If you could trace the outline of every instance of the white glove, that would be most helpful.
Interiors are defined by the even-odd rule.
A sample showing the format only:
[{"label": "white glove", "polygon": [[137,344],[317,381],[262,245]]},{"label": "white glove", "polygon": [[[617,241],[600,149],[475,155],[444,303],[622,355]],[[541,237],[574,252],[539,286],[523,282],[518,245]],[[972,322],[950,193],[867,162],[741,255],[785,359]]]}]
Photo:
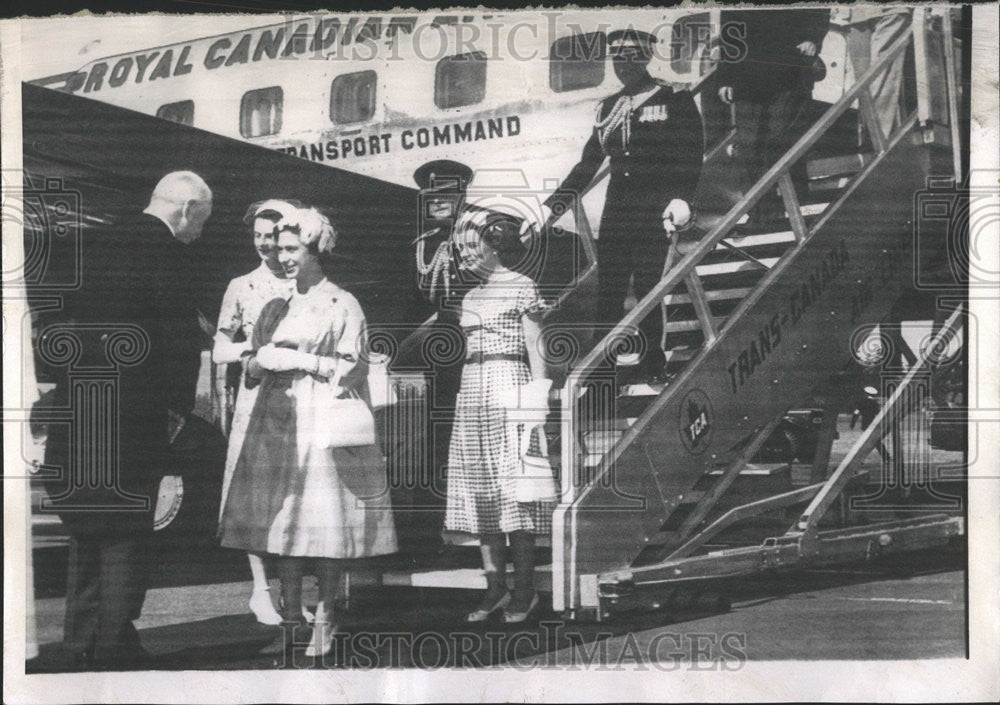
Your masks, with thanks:
[{"label": "white glove", "polygon": [[314,372],[317,368],[318,357],[315,355],[286,348],[280,348],[268,343],[258,350],[256,355],[257,363],[263,368],[272,372],[299,371]]},{"label": "white glove", "polygon": [[540,231],[544,225],[548,222],[552,214],[551,208],[545,204],[541,204],[539,211],[533,211],[528,217],[523,220],[519,233],[522,240],[532,231]]},{"label": "white glove", "polygon": [[691,222],[691,211],[688,203],[680,199],[672,199],[663,212],[662,217],[665,229],[669,233],[686,227]]},{"label": "white glove", "polygon": [[549,405],[549,391],[552,385],[552,380],[548,379],[540,378],[535,379],[521,387],[521,395],[520,404],[521,408],[542,410],[543,412],[547,412]]},{"label": "white glove", "polygon": [[244,353],[250,351],[252,346],[250,341],[239,342],[237,343],[226,340],[216,339],[212,351],[212,361],[217,364],[226,364],[239,361]]}]

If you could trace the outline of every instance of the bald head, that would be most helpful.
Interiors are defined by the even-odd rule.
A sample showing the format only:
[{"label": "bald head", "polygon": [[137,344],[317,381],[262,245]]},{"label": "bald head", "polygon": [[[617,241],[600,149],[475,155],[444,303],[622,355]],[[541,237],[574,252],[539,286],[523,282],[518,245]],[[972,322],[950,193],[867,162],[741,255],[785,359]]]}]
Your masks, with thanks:
[{"label": "bald head", "polygon": [[167,223],[176,238],[186,244],[194,241],[200,236],[205,223],[212,212],[212,191],[202,178],[194,172],[186,171],[178,171],[167,174],[157,183],[145,212],[152,214]]}]

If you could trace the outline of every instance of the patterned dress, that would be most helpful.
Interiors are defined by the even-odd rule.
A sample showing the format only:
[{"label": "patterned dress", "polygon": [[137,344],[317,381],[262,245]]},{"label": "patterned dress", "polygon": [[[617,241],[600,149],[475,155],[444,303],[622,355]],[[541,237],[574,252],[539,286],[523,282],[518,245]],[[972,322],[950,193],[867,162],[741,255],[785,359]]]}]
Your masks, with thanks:
[{"label": "patterned dress", "polygon": [[[285,556],[336,558],[357,558],[396,552],[397,546],[383,456],[376,446],[329,449],[316,444],[312,428],[338,420],[321,416],[318,396],[328,390],[328,381],[305,372],[266,372],[263,376],[220,521],[220,535],[222,546]],[[305,294],[293,292],[287,300],[274,300],[264,307],[253,337],[254,350],[268,343],[318,355],[358,360],[365,340],[365,320],[356,298],[325,279]],[[342,379],[342,385],[356,388],[366,397],[364,368],[360,364]]]},{"label": "patterned dress", "polygon": [[[240,334],[244,340],[252,340],[254,327],[266,303],[276,298],[287,298],[294,290],[295,280],[276,277],[265,263],[261,262],[257,268],[246,274],[231,280],[224,295],[218,321],[218,330],[234,340]],[[233,471],[241,450],[250,414],[256,399],[258,388],[248,389],[242,384],[235,401],[224,473],[220,513],[225,504]]]},{"label": "patterned dress", "polygon": [[[449,452],[445,530],[476,534],[493,534],[524,530],[537,534],[551,532],[551,503],[518,503],[513,476],[520,468],[519,435],[509,431],[505,401],[515,389],[531,380],[529,369],[523,358],[526,352],[522,316],[539,310],[542,304],[535,283],[523,275],[505,272],[501,279],[494,278],[468,293],[462,303],[461,324],[466,335],[468,359],[464,367]],[[486,358],[480,362],[474,360],[479,354]]]}]

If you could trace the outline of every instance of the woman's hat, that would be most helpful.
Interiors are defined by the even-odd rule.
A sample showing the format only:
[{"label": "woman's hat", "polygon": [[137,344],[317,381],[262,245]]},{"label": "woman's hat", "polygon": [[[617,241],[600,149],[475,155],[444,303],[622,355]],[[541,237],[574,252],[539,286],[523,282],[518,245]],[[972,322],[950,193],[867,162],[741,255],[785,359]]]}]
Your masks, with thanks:
[{"label": "woman's hat", "polygon": [[255,218],[274,213],[276,217],[270,218],[276,221],[294,216],[295,214],[302,206],[300,202],[278,199],[269,199],[256,202],[250,205],[243,219],[244,224],[251,224]]}]

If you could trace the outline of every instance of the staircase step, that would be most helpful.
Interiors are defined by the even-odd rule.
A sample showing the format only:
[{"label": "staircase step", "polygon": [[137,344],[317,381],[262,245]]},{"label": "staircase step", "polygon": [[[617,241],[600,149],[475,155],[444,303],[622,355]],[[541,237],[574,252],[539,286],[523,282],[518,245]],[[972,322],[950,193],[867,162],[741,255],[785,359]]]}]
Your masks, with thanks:
[{"label": "staircase step", "polygon": [[[753,234],[738,236],[731,236],[724,239],[732,245],[744,249],[749,249],[753,247],[783,243],[794,243],[795,239],[794,233],[790,230],[767,233]],[[720,250],[731,251],[721,243],[716,245],[716,251]]]},{"label": "staircase step", "polygon": [[834,176],[823,179],[814,180],[810,184],[810,190],[815,193],[830,192],[836,192],[846,187],[852,179],[852,176]]},{"label": "staircase step", "polygon": [[593,454],[603,454],[610,450],[621,436],[624,431],[614,428],[612,429],[588,431],[583,434],[583,444],[584,450],[588,455]]},{"label": "staircase step", "polygon": [[[482,590],[486,589],[487,583],[484,570],[480,568],[455,568],[443,570],[404,571],[393,571],[382,573],[381,584],[388,586],[399,586]],[[536,565],[535,572],[535,586],[538,591],[549,592],[552,588],[552,565]],[[512,570],[508,565],[508,581],[512,581]]]},{"label": "staircase step", "polygon": [[653,384],[642,383],[638,384],[631,384],[623,385],[619,391],[619,397],[654,397],[659,395],[666,386],[662,384]]},{"label": "staircase step", "polygon": [[[740,471],[740,477],[774,477],[786,472],[790,472],[791,468],[790,464],[786,463],[749,463]],[[708,475],[713,476],[720,476],[724,474],[725,468],[718,468],[709,471]]]},{"label": "staircase step", "polygon": [[[690,320],[668,321],[665,327],[666,333],[671,333],[687,331],[701,330],[701,322],[697,319]],[[713,317],[716,327],[721,328],[726,321],[726,317]]]},{"label": "staircase step", "polygon": [[809,161],[807,165],[807,172],[809,180],[824,179],[832,176],[856,173],[865,167],[866,156],[862,154],[849,154],[816,159]]},{"label": "staircase step", "polygon": [[686,362],[694,357],[699,352],[700,348],[694,347],[680,347],[665,351],[666,363],[677,363]]},{"label": "staircase step", "polygon": [[[706,298],[709,302],[735,300],[741,300],[747,296],[753,287],[736,287],[734,288],[727,288],[710,290],[706,289]],[[664,297],[664,305],[692,304],[691,296],[685,293],[683,294],[671,294]]]},{"label": "staircase step", "polygon": [[[744,260],[738,261],[696,266],[696,271],[700,277],[707,277],[725,274],[730,274],[738,272],[746,272],[752,270],[759,272],[763,274],[764,270],[755,263]],[[778,261],[777,257],[765,258],[760,260],[762,264],[769,268],[774,266]]]}]

